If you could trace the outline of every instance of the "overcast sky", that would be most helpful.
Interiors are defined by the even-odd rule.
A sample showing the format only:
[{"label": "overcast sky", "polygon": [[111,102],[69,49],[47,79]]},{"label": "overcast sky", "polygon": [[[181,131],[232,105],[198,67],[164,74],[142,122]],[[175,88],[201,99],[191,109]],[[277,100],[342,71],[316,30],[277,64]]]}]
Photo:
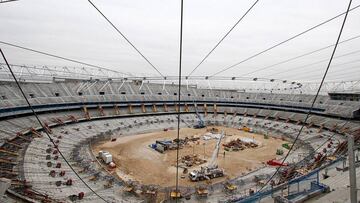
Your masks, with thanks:
[{"label": "overcast sky", "polygon": [[[0,40],[110,68],[118,71],[131,72],[137,75],[154,75],[158,74],[139,55],[100,15],[86,0],[20,0],[16,2],[0,4]],[[211,75],[269,47],[345,11],[349,2],[345,0],[304,0],[300,1],[280,0],[261,0],[235,29],[197,70],[193,75]],[[92,0],[99,8],[143,53],[164,75],[178,75],[179,45],[180,0]],[[253,4],[254,0],[184,0],[183,74],[187,75],[247,10]],[[244,74],[335,43],[344,16],[341,17],[283,45],[220,74],[226,76],[240,76]],[[326,59],[329,59],[332,48],[259,72],[248,75],[254,77],[306,80],[319,80],[327,64]],[[337,56],[346,55],[334,60],[328,78],[330,80],[343,80],[360,79],[360,50],[360,37],[338,47]],[[25,51],[0,44],[11,64],[71,66],[82,66],[77,64]],[[360,7],[349,13],[341,40],[360,35]],[[352,7],[359,5],[360,0],[353,0]],[[306,65],[324,60],[311,66]]]}]

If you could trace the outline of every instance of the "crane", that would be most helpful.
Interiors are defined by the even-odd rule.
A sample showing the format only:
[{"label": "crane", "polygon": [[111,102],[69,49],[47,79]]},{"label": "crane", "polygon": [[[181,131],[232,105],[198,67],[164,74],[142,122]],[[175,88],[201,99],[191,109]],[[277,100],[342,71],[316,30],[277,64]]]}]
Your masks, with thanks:
[{"label": "crane", "polygon": [[212,155],[211,159],[208,164],[207,166],[201,167],[201,169],[199,170],[194,170],[188,174],[191,181],[197,181],[208,180],[210,179],[224,176],[224,171],[221,167],[220,169],[216,163],[216,161],[217,155],[219,151],[222,138],[224,137],[224,131],[222,131],[221,135],[218,140]]},{"label": "crane", "polygon": [[206,128],[205,123],[198,111],[197,106],[197,104],[193,101],[195,109],[196,115],[198,119],[198,124],[194,125],[194,128],[197,129],[204,128],[205,126]]},{"label": "crane", "polygon": [[210,168],[216,166],[216,159],[220,149],[220,145],[223,137],[224,137],[224,131],[223,129],[216,145],[214,150],[210,161],[209,160],[208,167]]}]

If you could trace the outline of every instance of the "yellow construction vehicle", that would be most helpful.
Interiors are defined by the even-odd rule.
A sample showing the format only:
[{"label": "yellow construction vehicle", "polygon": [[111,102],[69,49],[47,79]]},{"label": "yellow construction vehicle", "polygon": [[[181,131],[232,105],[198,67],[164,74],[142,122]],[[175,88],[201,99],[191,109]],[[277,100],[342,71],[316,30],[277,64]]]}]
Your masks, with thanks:
[{"label": "yellow construction vehicle", "polygon": [[199,185],[195,188],[196,190],[196,194],[200,197],[207,197],[209,193],[209,191],[205,185]]},{"label": "yellow construction vehicle", "polygon": [[170,197],[173,199],[181,198],[181,192],[180,191],[176,191],[175,189],[170,192]]},{"label": "yellow construction vehicle", "polygon": [[226,192],[233,192],[237,190],[237,186],[234,184],[228,181],[227,180],[224,184],[224,188]]},{"label": "yellow construction vehicle", "polygon": [[251,130],[252,129],[246,126],[242,126],[244,127],[241,127],[237,130],[240,130],[246,132],[250,132]]}]

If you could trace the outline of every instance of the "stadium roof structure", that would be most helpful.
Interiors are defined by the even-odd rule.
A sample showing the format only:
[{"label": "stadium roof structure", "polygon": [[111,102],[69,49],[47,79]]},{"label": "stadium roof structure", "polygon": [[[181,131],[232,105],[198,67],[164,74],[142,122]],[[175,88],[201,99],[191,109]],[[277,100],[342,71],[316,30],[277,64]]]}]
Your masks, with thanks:
[{"label": "stadium roof structure", "polygon": [[[178,80],[178,76],[137,76],[130,73],[124,73],[106,68],[82,67],[73,67],[37,66],[19,65],[11,64],[11,67],[18,80],[24,82],[37,82],[44,83],[56,81],[73,80],[88,80],[117,81],[136,81],[156,83],[161,83],[165,86],[171,84],[176,84]],[[283,79],[246,77],[238,76],[181,76],[185,86],[196,86],[207,89],[223,89],[249,92],[280,93],[290,93],[315,94],[320,82],[294,81]],[[322,94],[326,94],[329,92],[356,92],[360,91],[360,80],[354,80],[352,81],[326,81],[322,89]],[[5,63],[0,63],[0,81],[14,81]]]}]

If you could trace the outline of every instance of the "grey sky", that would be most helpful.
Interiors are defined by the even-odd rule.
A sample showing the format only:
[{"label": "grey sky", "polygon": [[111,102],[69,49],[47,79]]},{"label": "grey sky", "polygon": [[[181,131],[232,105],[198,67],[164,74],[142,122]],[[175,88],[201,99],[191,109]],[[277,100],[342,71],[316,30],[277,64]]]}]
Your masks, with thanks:
[{"label": "grey sky", "polygon": [[[110,68],[121,71],[130,72],[140,75],[156,75],[156,73],[109,25],[86,0],[64,0],[60,1],[50,0],[21,0],[17,2],[0,4],[0,40],[9,42]],[[198,69],[193,75],[210,75],[269,47],[346,10],[348,1],[332,0],[311,0],[295,1],[283,0],[277,1],[261,0],[228,37]],[[164,75],[177,75],[178,61],[180,1],[170,0],[142,0],[114,1],[94,0],[94,2],[108,17],[151,61]],[[183,74],[188,74],[217,42],[255,1],[225,0],[184,0],[184,25]],[[339,31],[343,17],[341,17],[292,41],[221,74],[228,76],[239,76],[243,74],[334,43]],[[318,80],[326,66],[325,62],[299,69],[295,68],[331,57],[332,48],[319,53],[250,75],[256,77],[271,77],[285,79],[310,80]],[[329,80],[342,80],[359,79],[360,61],[360,52],[333,60],[334,67],[330,69]],[[0,44],[7,55],[10,62],[16,64],[28,64],[80,66],[68,62],[13,48]],[[341,39],[343,40],[360,34],[360,8],[350,13]],[[360,50],[360,38],[339,46],[337,56]],[[360,0],[353,0],[352,7],[359,5]],[[336,66],[336,65],[349,62],[353,63]],[[283,73],[278,72],[293,69]]]}]

